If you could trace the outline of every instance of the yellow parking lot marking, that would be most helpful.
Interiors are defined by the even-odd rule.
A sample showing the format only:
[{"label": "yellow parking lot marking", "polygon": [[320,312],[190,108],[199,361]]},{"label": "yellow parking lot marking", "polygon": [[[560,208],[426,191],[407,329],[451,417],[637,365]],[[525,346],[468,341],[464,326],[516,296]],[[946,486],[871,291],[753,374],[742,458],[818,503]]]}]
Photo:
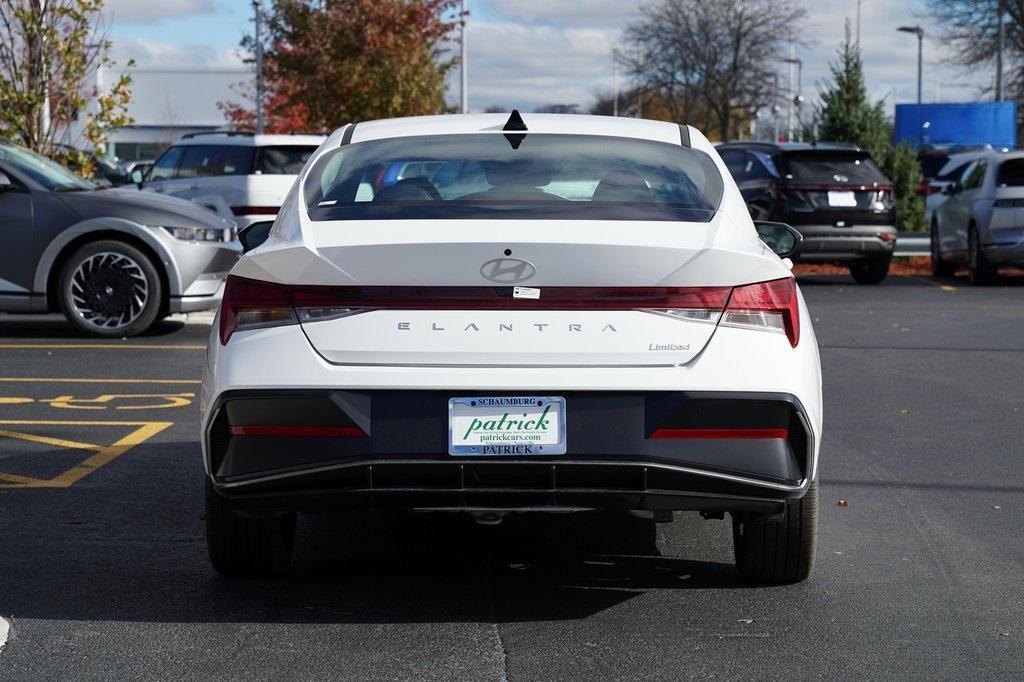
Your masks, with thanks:
[{"label": "yellow parking lot marking", "polygon": [[942,291],[949,292],[955,292],[956,288],[950,285],[940,285],[940,287],[939,287]]},{"label": "yellow parking lot marking", "polygon": [[206,345],[194,344],[137,344],[115,343],[68,343],[64,344],[26,343],[0,344],[0,349],[10,350],[27,349],[91,350],[95,349],[138,350],[206,350]]},{"label": "yellow parking lot marking", "polygon": [[6,437],[14,439],[72,449],[95,450],[100,450],[101,446],[45,436],[41,435],[24,433],[0,429],[0,437]]},{"label": "yellow parking lot marking", "polygon": [[22,404],[31,403],[35,400],[31,398],[17,397],[4,397],[0,396],[0,405]]},{"label": "yellow parking lot marking", "polygon": [[185,407],[191,404],[194,393],[178,393],[176,394],[104,394],[94,398],[76,398],[70,395],[66,395],[51,399],[42,399],[38,402],[47,403],[52,407],[66,409],[97,410],[106,410],[110,403],[119,399],[131,400],[140,399],[148,399],[147,403],[139,405],[121,405],[114,408],[120,410],[160,409],[167,408]]},{"label": "yellow parking lot marking", "polygon": [[0,377],[0,383],[93,383],[100,384],[104,383],[119,384],[168,384],[197,385],[202,382],[197,379],[144,379],[130,378],[126,379],[110,378],[82,378],[76,377],[72,378],[50,377],[41,378],[35,377]]},{"label": "yellow parking lot marking", "polygon": [[22,475],[0,472],[0,488],[68,488],[89,474],[112,461],[132,448],[146,441],[172,425],[174,422],[100,421],[20,420],[0,420],[0,426],[115,426],[136,427],[128,434],[109,446],[73,441],[8,429],[0,429],[0,438],[5,437],[70,449],[78,449],[94,452],[90,457],[51,479],[40,479]]}]

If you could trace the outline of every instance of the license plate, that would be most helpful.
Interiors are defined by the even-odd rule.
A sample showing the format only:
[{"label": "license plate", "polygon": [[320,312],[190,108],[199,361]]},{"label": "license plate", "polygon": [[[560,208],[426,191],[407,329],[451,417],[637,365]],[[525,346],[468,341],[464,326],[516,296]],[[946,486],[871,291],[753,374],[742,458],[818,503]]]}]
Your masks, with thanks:
[{"label": "license plate", "polygon": [[857,202],[855,192],[851,191],[828,191],[828,205],[835,207],[857,207]]},{"label": "license plate", "polygon": [[565,399],[561,397],[518,396],[484,397],[458,397],[449,399],[449,454],[463,456],[505,456],[560,455],[566,453],[565,424]]}]

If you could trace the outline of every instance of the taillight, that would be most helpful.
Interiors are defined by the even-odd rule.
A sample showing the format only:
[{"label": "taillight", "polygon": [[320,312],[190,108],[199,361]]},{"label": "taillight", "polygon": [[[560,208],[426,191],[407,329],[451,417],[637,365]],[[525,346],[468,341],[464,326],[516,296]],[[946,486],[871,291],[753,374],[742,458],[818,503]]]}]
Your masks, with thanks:
[{"label": "taillight", "polygon": [[225,290],[221,305],[220,330],[220,342],[226,345],[234,331],[292,324],[297,321],[285,286],[274,283],[233,276],[229,276],[226,281]]},{"label": "taillight", "polygon": [[797,289],[794,277],[780,279],[738,287],[734,289],[720,324],[723,326],[785,333],[792,347],[796,347],[799,341],[799,311]]},{"label": "taillight", "polygon": [[374,310],[632,310],[661,315],[676,319],[785,333],[795,348],[799,339],[798,309],[795,280],[788,278],[733,288],[726,286],[702,287],[544,287],[540,298],[515,298],[511,287],[408,287],[370,286],[364,287],[288,286],[229,275],[221,307],[220,340],[225,345],[235,331],[334,319]]}]

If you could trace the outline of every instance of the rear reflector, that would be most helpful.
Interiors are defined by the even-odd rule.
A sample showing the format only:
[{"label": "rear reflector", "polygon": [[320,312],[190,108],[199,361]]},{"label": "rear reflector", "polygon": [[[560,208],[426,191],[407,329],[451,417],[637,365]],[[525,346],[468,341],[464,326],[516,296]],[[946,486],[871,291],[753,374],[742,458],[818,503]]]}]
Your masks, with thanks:
[{"label": "rear reflector", "polygon": [[319,437],[360,438],[366,435],[359,427],[353,426],[229,426],[229,433],[233,436],[286,436]]},{"label": "rear reflector", "polygon": [[650,439],[788,439],[788,428],[728,428],[714,429],[692,428],[662,428],[652,432]]}]

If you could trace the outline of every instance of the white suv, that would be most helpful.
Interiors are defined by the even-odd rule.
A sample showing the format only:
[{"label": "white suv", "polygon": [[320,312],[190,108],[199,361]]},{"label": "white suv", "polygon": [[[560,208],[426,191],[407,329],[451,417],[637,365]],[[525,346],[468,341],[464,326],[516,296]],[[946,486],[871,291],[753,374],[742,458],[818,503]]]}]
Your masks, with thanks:
[{"label": "white suv", "polygon": [[139,184],[142,189],[191,200],[232,219],[242,228],[252,223],[274,219],[287,193],[305,162],[325,138],[317,135],[263,135],[234,131],[213,131],[184,135],[157,159]]}]

